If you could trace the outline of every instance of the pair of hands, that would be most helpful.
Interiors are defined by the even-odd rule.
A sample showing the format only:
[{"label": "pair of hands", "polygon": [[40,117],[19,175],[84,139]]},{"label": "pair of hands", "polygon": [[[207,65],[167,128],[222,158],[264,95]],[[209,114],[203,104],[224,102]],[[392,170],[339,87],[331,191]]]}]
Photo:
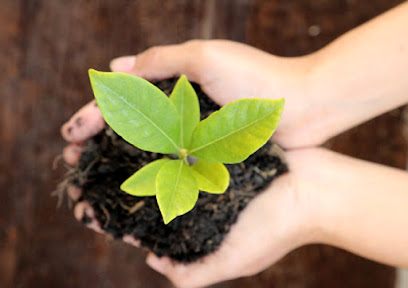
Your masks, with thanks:
[{"label": "pair of hands", "polygon": [[[136,56],[128,56],[115,59],[111,63],[111,71],[129,73],[150,80],[162,80],[186,74],[190,81],[197,82],[206,94],[219,104],[223,105],[237,99],[250,97],[263,98],[286,98],[286,104],[280,124],[272,140],[288,150],[286,154],[290,172],[278,178],[261,194],[253,200],[241,214],[238,221],[224,240],[219,250],[200,261],[188,265],[172,262],[167,257],[158,258],[152,254],[148,255],[147,262],[153,269],[165,275],[178,287],[200,287],[229,279],[256,274],[274,263],[290,251],[298,247],[318,240],[319,224],[316,216],[312,196],[322,189],[319,171],[324,171],[327,166],[336,166],[337,155],[320,148],[308,148],[322,143],[329,137],[319,126],[319,103],[325,102],[308,95],[308,73],[313,69],[314,57],[310,56],[288,59],[274,56],[245,45],[232,42],[215,40],[217,41],[192,41],[177,45],[152,48]],[[70,143],[63,151],[65,161],[72,165],[76,164],[80,156],[83,142],[95,135],[104,128],[105,123],[96,104],[94,100],[76,113],[61,129],[63,137]],[[79,221],[85,214],[93,220],[88,226],[98,232],[103,233],[90,205],[84,202],[79,202],[74,209],[75,216]],[[69,186],[68,193],[72,199],[77,200],[81,193],[79,188]],[[126,235],[124,241],[139,247],[138,240]]]},{"label": "pair of hands", "polygon": [[[310,243],[323,243],[336,246],[380,262],[408,268],[408,211],[408,176],[406,172],[350,158],[319,148],[313,148],[333,136],[383,113],[408,103],[408,64],[408,38],[399,36],[408,34],[408,3],[404,3],[365,24],[350,31],[329,45],[311,55],[295,58],[280,58],[241,44],[225,41],[192,41],[179,45],[152,48],[136,56],[121,57],[110,62],[112,71],[128,73],[151,80],[160,80],[186,74],[190,80],[199,83],[206,94],[221,105],[236,99],[251,97],[275,99],[285,97],[286,103],[280,124],[272,140],[285,148],[290,172],[277,179],[247,206],[217,251],[198,262],[186,265],[172,262],[167,257],[157,258],[152,253],[148,255],[147,262],[152,268],[165,275],[178,287],[200,287],[225,280],[258,273],[297,247]],[[63,151],[65,161],[74,166],[80,156],[82,143],[103,129],[105,124],[95,103],[91,102],[74,115],[62,128],[62,135],[70,144]],[[75,208],[75,216],[81,220],[84,214],[93,219],[88,227],[103,233],[90,205],[81,201]],[[82,191],[70,186],[68,194],[76,201]],[[138,240],[126,235],[123,240],[138,247]]]}]

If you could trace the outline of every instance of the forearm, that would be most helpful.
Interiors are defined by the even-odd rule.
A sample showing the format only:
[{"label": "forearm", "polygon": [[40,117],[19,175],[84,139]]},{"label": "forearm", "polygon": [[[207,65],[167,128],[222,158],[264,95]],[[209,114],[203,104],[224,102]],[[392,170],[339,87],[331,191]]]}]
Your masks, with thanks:
[{"label": "forearm", "polygon": [[316,236],[315,241],[339,247],[360,255],[364,257],[395,266],[408,267],[408,173],[403,171],[374,164],[340,155],[335,153],[322,150],[320,157],[322,159],[320,165],[325,169],[318,174],[319,182],[309,196],[313,203],[314,223],[316,223]]},{"label": "forearm", "polygon": [[313,121],[314,129],[320,133],[324,132],[327,139],[363,122],[408,102],[408,3],[404,3],[363,25],[347,33],[326,47],[312,55],[314,64],[310,76],[309,85],[307,93],[311,93],[319,103],[315,104],[317,121]]}]

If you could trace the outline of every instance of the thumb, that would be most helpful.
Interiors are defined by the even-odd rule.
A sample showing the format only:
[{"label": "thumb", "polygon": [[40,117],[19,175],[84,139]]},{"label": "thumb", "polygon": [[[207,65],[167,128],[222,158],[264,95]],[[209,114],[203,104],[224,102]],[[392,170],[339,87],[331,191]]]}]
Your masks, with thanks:
[{"label": "thumb", "polygon": [[110,64],[111,71],[120,72],[132,74],[149,80],[161,80],[179,76],[184,73],[191,81],[199,83],[204,72],[204,64],[206,63],[203,52],[206,41],[192,40],[179,45],[158,46],[150,48],[143,52],[135,56],[126,56],[113,59]]}]

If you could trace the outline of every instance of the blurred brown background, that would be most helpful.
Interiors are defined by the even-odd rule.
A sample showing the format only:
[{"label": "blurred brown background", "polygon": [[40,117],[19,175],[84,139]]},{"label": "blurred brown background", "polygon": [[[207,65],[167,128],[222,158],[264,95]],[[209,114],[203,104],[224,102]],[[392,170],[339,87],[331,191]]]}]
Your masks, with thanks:
[{"label": "blurred brown background", "polygon": [[[60,153],[64,143],[59,134],[59,127],[73,112],[92,98],[87,73],[89,67],[106,70],[110,59],[117,56],[138,53],[153,45],[177,43],[194,38],[223,38],[244,42],[272,53],[285,56],[295,56],[315,51],[346,31],[397,5],[401,0],[230,0],[144,0],[0,0],[0,7],[0,154],[0,287],[133,287],[163,288],[172,286],[166,279],[148,268],[144,263],[144,253],[119,242],[111,241],[86,229],[74,220],[72,213],[64,204],[60,210],[56,210],[56,199],[49,196],[66,170],[62,167],[53,172],[52,161]],[[256,276],[224,283],[213,287],[297,287],[301,288],[324,287],[394,287],[395,269],[365,260],[334,248],[317,245],[298,249],[268,270]],[[332,149],[361,158],[405,169],[406,145],[403,135],[403,113],[401,109],[380,117],[330,141],[329,145]]]}]

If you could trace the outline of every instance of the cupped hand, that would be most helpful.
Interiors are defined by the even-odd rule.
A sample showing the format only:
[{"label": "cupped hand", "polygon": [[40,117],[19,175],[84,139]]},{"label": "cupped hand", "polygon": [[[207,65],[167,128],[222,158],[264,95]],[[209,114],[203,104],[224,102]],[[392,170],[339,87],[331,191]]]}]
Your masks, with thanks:
[{"label": "cupped hand", "polygon": [[311,73],[316,61],[313,53],[307,56],[290,58],[278,57],[241,43],[223,40],[212,40],[206,41],[194,40],[177,45],[161,46],[153,47],[135,56],[126,56],[115,59],[111,62],[111,71],[129,73],[150,80],[161,80],[179,76],[184,73],[190,80],[200,84],[202,90],[214,101],[221,105],[243,98],[263,98],[270,99],[285,98],[286,104],[279,126],[273,137],[273,141],[285,148],[297,148],[320,144],[326,140],[325,130],[321,128],[321,116],[325,111],[326,107],[322,107],[323,103],[311,89]]},{"label": "cupped hand", "polygon": [[[315,223],[309,203],[308,192],[314,188],[309,185],[314,181],[308,181],[311,175],[310,163],[317,162],[315,155],[320,150],[316,149],[306,149],[286,153],[287,159],[291,171],[273,181],[270,187],[254,199],[240,215],[238,221],[232,228],[220,247],[216,252],[192,264],[183,264],[174,262],[166,257],[158,258],[150,253],[146,262],[155,270],[165,275],[178,287],[201,287],[226,280],[256,274],[274,263],[286,254],[297,247],[313,241]],[[105,126],[102,118],[94,103],[90,103],[75,114],[62,130],[64,137],[72,143],[64,149],[64,158],[68,163],[75,165],[79,159],[82,146],[79,144],[96,133]],[[103,234],[100,223],[96,219],[92,208],[87,202],[78,202],[74,210],[75,217],[80,221],[85,215],[91,220],[87,227]],[[72,186],[68,190],[69,196],[75,200],[79,199],[81,193],[80,189]],[[127,235],[122,239],[126,242],[135,246],[139,246],[140,242],[131,236]],[[302,187],[308,188],[306,192]],[[77,122],[82,122],[78,127]],[[310,184],[305,185],[302,181]]]}]

